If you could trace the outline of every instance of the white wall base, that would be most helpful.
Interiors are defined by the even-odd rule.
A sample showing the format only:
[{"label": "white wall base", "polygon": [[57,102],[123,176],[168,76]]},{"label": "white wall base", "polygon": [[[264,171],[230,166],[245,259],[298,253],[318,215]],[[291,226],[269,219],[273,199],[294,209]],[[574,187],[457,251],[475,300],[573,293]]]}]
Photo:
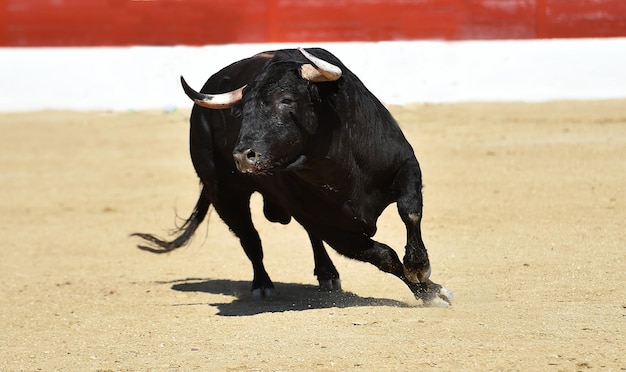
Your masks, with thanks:
[{"label": "white wall base", "polygon": [[406,42],[291,44],[253,44],[194,47],[64,48],[0,48],[0,111],[26,111],[48,109],[94,110],[115,110],[166,109],[176,107],[190,107],[191,103],[180,88],[179,75],[183,75],[194,88],[199,89],[208,77],[226,65],[264,50],[302,46],[321,46],[335,53],[384,103],[480,101],[539,101],[563,99],[591,99],[626,98],[626,38],[566,39],[509,41],[410,41]]}]

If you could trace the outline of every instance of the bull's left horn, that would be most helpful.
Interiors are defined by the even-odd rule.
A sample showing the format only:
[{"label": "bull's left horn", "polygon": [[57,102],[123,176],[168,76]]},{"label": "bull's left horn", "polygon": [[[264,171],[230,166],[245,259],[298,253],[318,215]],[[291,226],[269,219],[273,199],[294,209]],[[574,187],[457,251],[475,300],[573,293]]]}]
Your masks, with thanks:
[{"label": "bull's left horn", "polygon": [[184,78],[181,75],[181,83],[186,95],[198,105],[204,107],[212,109],[222,109],[232,107],[234,104],[242,99],[242,93],[245,85],[242,87],[233,91],[219,94],[210,94],[200,93],[191,88],[186,82]]},{"label": "bull's left horn", "polygon": [[314,56],[302,48],[297,49],[314,65],[308,64],[301,65],[301,75],[304,79],[315,82],[337,81],[342,75],[342,70],[338,67],[324,60]]}]

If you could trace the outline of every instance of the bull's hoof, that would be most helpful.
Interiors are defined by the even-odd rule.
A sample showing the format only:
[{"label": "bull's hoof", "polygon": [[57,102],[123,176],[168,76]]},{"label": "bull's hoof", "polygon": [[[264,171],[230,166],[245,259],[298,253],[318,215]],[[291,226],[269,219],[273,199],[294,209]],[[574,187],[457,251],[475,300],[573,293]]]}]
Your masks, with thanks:
[{"label": "bull's hoof", "polygon": [[414,289],[414,294],[417,300],[423,300],[424,306],[429,307],[447,307],[451,305],[454,298],[453,292],[442,286],[430,281],[425,282],[427,283],[421,283],[418,287]]},{"label": "bull's hoof", "polygon": [[333,291],[341,291],[341,280],[338,278],[334,279],[322,280],[319,280],[319,290],[328,292]]},{"label": "bull's hoof", "polygon": [[451,305],[454,298],[454,295],[452,291],[442,286],[441,286],[438,292],[432,296],[428,298],[423,298],[423,302],[426,307],[439,307],[443,308],[447,307]]},{"label": "bull's hoof", "polygon": [[256,288],[252,290],[252,299],[256,301],[258,301],[264,299],[270,299],[274,297],[275,293],[275,289],[273,288]]}]

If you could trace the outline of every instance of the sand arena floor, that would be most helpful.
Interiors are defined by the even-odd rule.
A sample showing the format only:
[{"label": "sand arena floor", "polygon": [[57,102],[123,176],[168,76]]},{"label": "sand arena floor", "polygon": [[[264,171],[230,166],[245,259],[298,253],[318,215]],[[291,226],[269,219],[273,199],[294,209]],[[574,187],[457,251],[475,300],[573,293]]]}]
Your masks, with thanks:
[{"label": "sand arena floor", "polygon": [[[161,256],[139,251],[128,234],[135,231],[165,233],[192,210],[199,188],[187,151],[188,111],[162,112],[45,112],[0,114],[0,260],[1,296],[0,371],[62,370],[91,371],[180,370],[284,371],[295,370],[521,370],[527,371],[626,370],[626,100],[574,102],[424,105],[394,106],[392,110],[415,149],[423,169],[425,202],[423,234],[433,265],[432,279],[455,291],[455,304],[447,309],[421,307],[401,281],[365,263],[351,261],[330,252],[342,276],[344,292],[323,294],[316,290],[312,254],[306,234],[298,225],[274,225],[261,218],[259,197],[252,200],[257,225],[264,243],[267,268],[280,293],[271,301],[253,302],[249,292],[252,270],[239,244],[214,212],[189,247]],[[380,217],[376,239],[387,243],[402,254],[405,232],[393,205]]]}]

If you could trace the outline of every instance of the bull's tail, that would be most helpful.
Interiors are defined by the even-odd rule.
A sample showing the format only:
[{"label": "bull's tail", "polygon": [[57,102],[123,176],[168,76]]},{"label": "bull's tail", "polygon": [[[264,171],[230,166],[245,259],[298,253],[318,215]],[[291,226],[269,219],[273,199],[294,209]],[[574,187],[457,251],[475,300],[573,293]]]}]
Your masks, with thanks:
[{"label": "bull's tail", "polygon": [[136,236],[148,242],[148,245],[138,245],[139,249],[155,253],[166,253],[186,245],[206,216],[211,203],[208,187],[205,185],[202,189],[199,198],[193,211],[187,220],[173,233],[174,239],[169,241],[160,238],[152,234],[140,233],[134,233],[130,236]]}]

